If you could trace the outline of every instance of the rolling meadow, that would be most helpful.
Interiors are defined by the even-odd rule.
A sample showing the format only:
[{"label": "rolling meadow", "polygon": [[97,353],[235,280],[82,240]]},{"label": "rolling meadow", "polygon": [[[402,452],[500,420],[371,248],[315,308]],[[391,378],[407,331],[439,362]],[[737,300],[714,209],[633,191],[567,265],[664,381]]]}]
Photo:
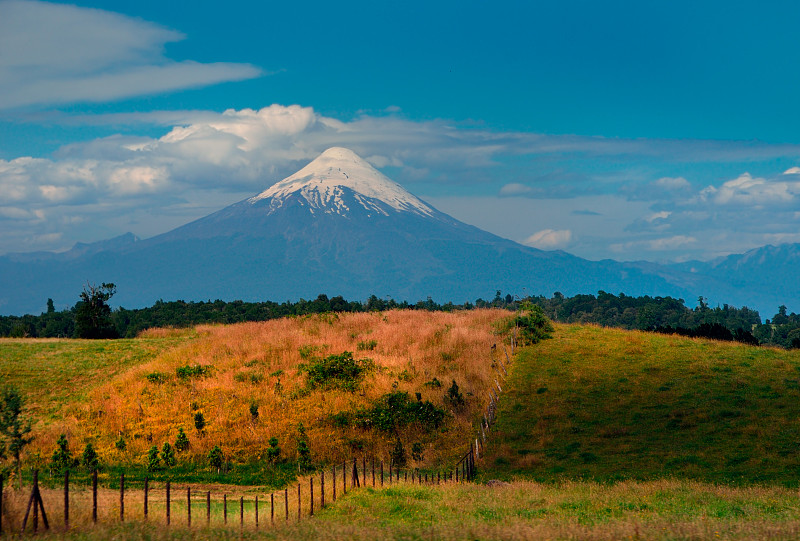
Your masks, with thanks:
[{"label": "rolling meadow", "polygon": [[[517,350],[505,375],[498,368],[506,343],[509,313],[498,309],[458,312],[393,311],[355,314],[326,314],[228,326],[198,326],[191,329],[150,329],[131,341],[2,340],[2,375],[24,393],[36,436],[24,455],[25,480],[34,466],[43,471],[43,498],[53,518],[54,536],[72,539],[373,539],[793,539],[800,535],[800,356],[792,351],[583,325],[555,324],[552,338]],[[408,466],[428,473],[448,468],[476,436],[493,387],[502,386],[497,417],[477,462],[477,482],[437,484],[387,483],[349,491],[313,515],[283,519],[283,507],[273,526],[264,506],[259,529],[254,526],[252,499],[269,495],[353,457],[381,457],[388,463],[397,440],[408,450]],[[103,520],[94,528],[88,520],[86,475],[76,470],[74,529],[60,532],[58,474],[46,472],[59,435],[66,434],[75,455],[90,441],[99,452]],[[220,505],[215,501],[209,527],[202,519],[187,525],[185,501],[175,499],[171,528],[162,528],[164,481],[195,490],[194,513],[203,513],[202,490],[231,494],[228,525],[224,525]],[[188,435],[189,447],[177,454],[177,465],[148,472],[147,450],[175,440],[180,428]],[[4,524],[18,524],[28,492],[5,488]],[[131,493],[125,523],[115,521],[118,472],[130,472]],[[332,359],[349,370],[347,378],[319,379],[319,367]],[[143,521],[140,490],[143,476],[152,478],[151,517]],[[388,406],[429,415],[381,425]],[[312,464],[307,472],[298,467],[301,432],[305,433]],[[222,470],[209,466],[207,456],[212,447],[221,446],[226,459]],[[269,459],[271,437],[280,442],[280,459]],[[244,526],[238,524],[240,494],[245,499]],[[206,422],[201,431],[193,423],[198,411]],[[454,380],[463,403],[448,392]],[[405,396],[405,400],[387,402],[387,396]]]}]

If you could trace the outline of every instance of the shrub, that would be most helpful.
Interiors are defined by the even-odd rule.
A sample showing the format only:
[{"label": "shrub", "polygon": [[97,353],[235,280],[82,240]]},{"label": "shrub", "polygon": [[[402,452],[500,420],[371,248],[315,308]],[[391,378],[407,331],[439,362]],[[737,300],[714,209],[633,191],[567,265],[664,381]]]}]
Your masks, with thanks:
[{"label": "shrub", "polygon": [[377,345],[377,340],[370,340],[368,341],[362,341],[357,344],[357,351],[371,351],[375,349]]},{"label": "shrub", "polygon": [[212,367],[209,365],[204,365],[196,364],[194,365],[187,365],[176,368],[176,374],[178,378],[183,379],[205,377],[210,375]]},{"label": "shrub", "polygon": [[147,471],[155,471],[161,468],[161,460],[159,454],[158,448],[154,444],[148,451]]},{"label": "shrub", "polygon": [[445,398],[453,407],[458,408],[464,405],[464,399],[463,395],[459,390],[459,388],[455,380],[453,380],[451,385],[448,390]]},{"label": "shrub", "polygon": [[374,427],[383,431],[390,432],[412,423],[419,423],[425,431],[429,431],[439,427],[443,423],[446,416],[446,412],[429,401],[411,401],[408,392],[394,391],[384,395],[374,403],[370,409],[356,411],[353,416],[356,424],[364,428]]},{"label": "shrub", "polygon": [[434,377],[433,379],[429,381],[424,383],[423,386],[431,388],[441,388],[442,384],[441,381]]},{"label": "shrub", "polygon": [[354,391],[369,370],[374,367],[374,363],[369,359],[361,360],[354,359],[352,353],[346,351],[338,355],[330,355],[324,358],[316,358],[302,368],[307,374],[307,385],[312,388],[332,389],[336,388],[349,391]]},{"label": "shrub", "polygon": [[518,331],[517,340],[522,345],[528,345],[537,343],[544,339],[550,338],[554,329],[550,321],[545,315],[541,307],[528,301],[523,301],[512,322]]},{"label": "shrub", "polygon": [[311,465],[310,450],[308,443],[308,439],[303,425],[301,422],[298,426],[297,447],[298,458],[297,462],[298,464],[298,468],[301,473],[309,471],[312,469]]},{"label": "shrub", "polygon": [[415,442],[412,446],[412,450],[411,455],[413,460],[418,462],[423,460],[423,445],[419,442]]},{"label": "shrub", "polygon": [[198,432],[202,432],[206,425],[206,422],[203,414],[200,410],[194,414],[194,423],[196,428]]},{"label": "shrub", "polygon": [[65,434],[61,434],[56,443],[56,448],[52,456],[52,464],[54,469],[60,472],[62,472],[77,465],[78,461],[72,455],[68,446],[68,441]]},{"label": "shrub", "polygon": [[207,456],[208,461],[210,466],[217,469],[217,474],[222,467],[224,460],[224,455],[219,445],[215,445],[209,452]]},{"label": "shrub", "polygon": [[178,430],[178,434],[176,438],[175,445],[175,449],[179,452],[185,451],[189,448],[190,444],[188,437],[185,433],[183,428],[181,426]]},{"label": "shrub", "polygon": [[258,420],[259,414],[259,410],[258,403],[255,401],[251,401],[249,408],[249,410],[251,417],[254,422]]},{"label": "shrub", "polygon": [[167,374],[160,372],[151,372],[153,373],[146,374],[145,377],[149,382],[159,384],[163,383],[167,380],[168,376]]},{"label": "shrub", "polygon": [[267,458],[269,461],[274,463],[278,461],[280,457],[281,451],[277,437],[272,436],[269,440],[269,447],[267,450]]},{"label": "shrub", "polygon": [[93,472],[99,469],[99,460],[98,456],[91,443],[87,443],[82,454],[81,462],[83,466],[87,468],[88,471]]},{"label": "shrub", "polygon": [[169,442],[164,442],[161,453],[161,458],[165,466],[169,468],[175,466],[176,462],[175,454]]},{"label": "shrub", "polygon": [[120,451],[124,451],[126,448],[126,442],[123,436],[121,435],[115,443],[115,447]]}]

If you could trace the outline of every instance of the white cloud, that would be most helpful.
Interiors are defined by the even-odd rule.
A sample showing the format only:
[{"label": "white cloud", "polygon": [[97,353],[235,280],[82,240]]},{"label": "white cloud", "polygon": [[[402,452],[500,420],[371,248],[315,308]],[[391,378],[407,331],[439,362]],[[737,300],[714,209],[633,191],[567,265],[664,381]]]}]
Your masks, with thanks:
[{"label": "white cloud", "polygon": [[746,172],[735,179],[725,182],[719,187],[709,186],[700,192],[699,197],[701,201],[707,201],[719,205],[753,205],[784,204],[793,202],[800,191],[800,182],[769,180],[762,178],[755,178]]},{"label": "white cloud", "polygon": [[549,250],[562,248],[568,245],[572,239],[572,234],[571,230],[561,230],[545,229],[535,233],[526,239],[523,244],[541,249]]},{"label": "white cloud", "polygon": [[663,177],[654,182],[655,185],[665,189],[678,190],[685,189],[690,187],[690,183],[686,179],[682,177]]},{"label": "white cloud", "polygon": [[221,63],[176,62],[164,56],[163,51],[165,43],[183,40],[183,34],[149,22],[102,10],[30,0],[0,0],[0,109],[34,105],[113,100],[252,78],[263,74],[260,69],[249,64]]},{"label": "white cloud", "polygon": [[785,175],[795,175],[800,174],[800,167],[792,167],[782,173]]}]

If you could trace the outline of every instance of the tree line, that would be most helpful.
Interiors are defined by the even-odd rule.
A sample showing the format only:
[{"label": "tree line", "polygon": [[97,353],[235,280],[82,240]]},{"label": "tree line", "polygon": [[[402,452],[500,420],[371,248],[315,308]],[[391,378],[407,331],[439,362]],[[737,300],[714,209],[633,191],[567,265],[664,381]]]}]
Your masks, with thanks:
[{"label": "tree line", "polygon": [[773,318],[762,321],[758,311],[745,307],[737,308],[727,304],[713,307],[701,296],[695,308],[687,307],[684,300],[666,297],[616,295],[601,291],[597,295],[581,294],[569,297],[557,292],[551,297],[537,296],[522,298],[497,291],[494,297],[487,300],[479,298],[472,302],[439,304],[431,298],[412,303],[372,295],[365,301],[346,300],[341,296],[329,297],[323,293],[313,300],[248,302],[240,301],[158,301],[150,307],[135,309],[117,308],[112,311],[107,302],[116,291],[115,284],[87,285],[74,307],[58,312],[54,310],[52,300],[48,299],[46,311],[39,315],[0,316],[0,337],[73,337],[96,338],[134,337],[142,330],[155,327],[185,327],[205,323],[228,324],[331,312],[362,312],[404,309],[447,311],[492,307],[516,310],[526,301],[539,306],[547,317],[559,323],[590,323],[633,330],[645,330],[800,349],[800,315],[787,312],[787,307],[781,306]]}]

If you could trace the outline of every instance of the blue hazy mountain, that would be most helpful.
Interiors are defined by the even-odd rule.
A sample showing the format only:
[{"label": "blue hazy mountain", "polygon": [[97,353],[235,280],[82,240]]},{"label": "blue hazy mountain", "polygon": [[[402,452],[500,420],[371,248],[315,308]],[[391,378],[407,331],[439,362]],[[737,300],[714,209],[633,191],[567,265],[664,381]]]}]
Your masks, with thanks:
[{"label": "blue hazy mountain", "polygon": [[[738,288],[723,271],[701,272],[688,267],[586,260],[561,251],[542,251],[501,238],[450,217],[406,191],[348,149],[331,148],[296,173],[255,196],[163,234],[143,240],[131,234],[92,244],[79,244],[64,253],[9,254],[0,258],[0,314],[40,313],[49,297],[60,307],[72,306],[85,283],[114,282],[119,289],[113,303],[130,308],[148,306],[158,300],[289,300],[314,298],[321,293],[362,300],[371,295],[416,301],[429,296],[440,302],[461,302],[494,296],[496,290],[519,295],[595,293],[600,290],[631,295],[675,296],[693,303],[699,295],[733,304],[732,293]],[[750,292],[737,303],[761,307],[757,292]]]}]

